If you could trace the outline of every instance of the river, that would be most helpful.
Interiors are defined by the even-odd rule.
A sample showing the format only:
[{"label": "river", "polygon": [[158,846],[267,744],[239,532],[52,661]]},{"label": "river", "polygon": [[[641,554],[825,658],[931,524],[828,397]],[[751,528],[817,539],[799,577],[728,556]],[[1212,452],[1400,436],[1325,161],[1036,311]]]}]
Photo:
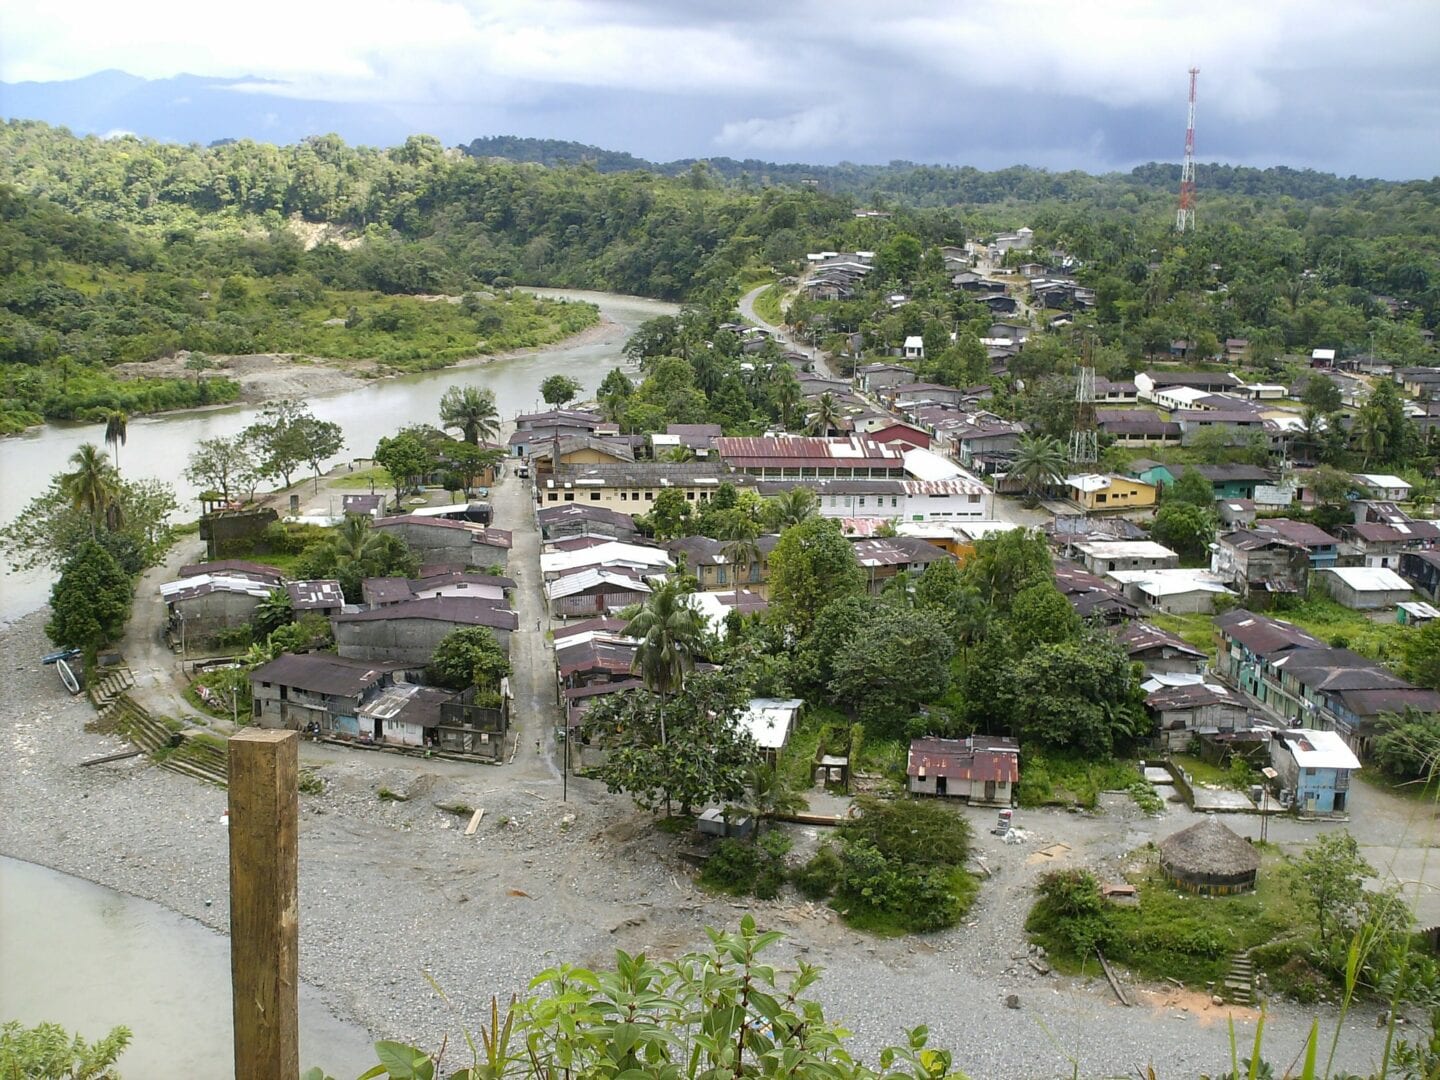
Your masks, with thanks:
[{"label": "river", "polygon": [[[309,403],[316,417],[340,423],[347,445],[335,462],[369,456],[379,439],[410,423],[438,423],[438,401],[449,385],[475,385],[493,389],[502,419],[543,406],[537,388],[549,374],[567,374],[581,382],[584,395],[592,394],[607,371],[621,363],[623,342],[642,321],[676,310],[673,304],[641,298],[584,291],[534,290],[543,294],[597,303],[604,317],[624,328],[625,333],[601,342],[560,345],[482,365],[381,379],[360,388],[312,398]],[[199,516],[193,500],[199,491],[182,476],[191,449],[200,439],[234,435],[256,419],[258,406],[245,406],[135,418],[129,423],[127,441],[120,449],[120,465],[126,477],[153,477],[174,485],[181,502],[181,519]],[[48,424],[18,436],[0,440],[0,522],[8,522],[41,492],[82,442],[101,442],[102,430],[98,425]],[[46,603],[53,576],[44,572],[0,576],[0,623],[12,620]]]},{"label": "river", "polygon": [[[123,1075],[133,1077],[186,1077],[192,1080],[221,1080],[234,1076],[228,938],[156,904],[30,863],[0,856],[0,1020],[18,1020],[28,1025],[50,1020],[93,1041],[123,1023],[135,1038],[116,1066]],[[339,1078],[358,1076],[376,1062],[371,1041],[364,1028],[340,1021],[327,1011],[317,991],[302,983],[300,1049],[302,1069],[318,1064]]]}]

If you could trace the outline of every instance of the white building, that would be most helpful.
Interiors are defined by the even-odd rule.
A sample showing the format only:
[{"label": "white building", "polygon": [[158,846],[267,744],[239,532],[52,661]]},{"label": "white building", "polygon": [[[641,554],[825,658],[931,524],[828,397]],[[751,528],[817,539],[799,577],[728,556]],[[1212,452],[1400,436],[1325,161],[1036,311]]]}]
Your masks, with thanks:
[{"label": "white building", "polygon": [[1205,570],[1191,569],[1158,569],[1154,570],[1141,570],[1111,571],[1106,576],[1120,584],[1126,596],[1133,601],[1172,614],[1213,613],[1215,597],[1225,595],[1235,596],[1219,576]]},{"label": "white building", "polygon": [[1179,567],[1179,557],[1176,552],[1154,541],[1107,541],[1083,541],[1072,546],[1081,554],[1083,564],[1093,573],[1102,576],[1112,571],[1165,569]]},{"label": "white building", "polygon": [[740,726],[748,731],[767,760],[774,763],[787,744],[804,703],[802,699],[778,699],[756,698],[749,701],[747,710],[740,716]]}]

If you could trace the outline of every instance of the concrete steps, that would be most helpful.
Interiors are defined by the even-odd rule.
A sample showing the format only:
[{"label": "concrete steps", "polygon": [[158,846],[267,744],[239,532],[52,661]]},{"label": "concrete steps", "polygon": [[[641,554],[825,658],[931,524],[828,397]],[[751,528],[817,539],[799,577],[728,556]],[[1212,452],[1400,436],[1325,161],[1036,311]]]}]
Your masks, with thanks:
[{"label": "concrete steps", "polygon": [[1221,986],[1221,996],[1231,1003],[1248,1006],[1253,1004],[1255,999],[1255,980],[1253,963],[1246,951],[1236,951],[1231,957],[1229,970]]},{"label": "concrete steps", "polygon": [[161,767],[223,786],[228,783],[228,754],[223,740],[204,732],[191,730],[177,730],[162,720],[154,717],[122,692],[102,709],[97,719],[96,729],[120,734],[144,750]]},{"label": "concrete steps", "polygon": [[102,711],[128,690],[136,685],[133,673],[125,664],[120,666],[103,669],[98,680],[87,689],[92,704]]}]

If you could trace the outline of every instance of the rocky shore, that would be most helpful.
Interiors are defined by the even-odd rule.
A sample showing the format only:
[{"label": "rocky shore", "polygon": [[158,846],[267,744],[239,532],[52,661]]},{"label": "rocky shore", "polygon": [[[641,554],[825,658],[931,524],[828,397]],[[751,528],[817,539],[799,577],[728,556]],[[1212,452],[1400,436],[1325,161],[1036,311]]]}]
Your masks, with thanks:
[{"label": "rocky shore", "polygon": [[[301,970],[337,1013],[381,1036],[435,1046],[462,1021],[476,1031],[492,996],[523,992],[530,976],[555,963],[608,964],[616,948],[667,958],[704,943],[703,927],[734,925],[745,911],[790,936],[775,952],[779,964],[802,957],[827,969],[819,991],[832,1015],[855,1031],[855,1047],[870,1054],[922,1022],[931,1028],[933,1045],[954,1049],[957,1065],[977,1078],[1070,1076],[1114,1076],[1153,1064],[1161,1077],[1188,1077],[1229,1067],[1227,1015],[1196,995],[1140,991],[1136,1008],[1121,1008],[1101,982],[1041,976],[1026,961],[1022,927],[1033,873],[1027,848],[1002,846],[983,833],[979,846],[992,873],[968,926],[923,938],[875,940],[845,928],[832,911],[796,900],[739,903],[698,891],[677,854],[680,842],[658,833],[626,802],[571,777],[568,804],[557,781],[507,779],[506,770],[306,746],[306,757],[326,785],[323,793],[301,797]],[[6,724],[0,738],[0,851],[153,900],[222,931],[228,925],[225,792],[156,767],[142,758],[83,769],[78,762],[123,748],[119,739],[84,730],[93,713],[83,699],[70,699],[38,659],[48,647],[39,612],[0,630]],[[1287,1063],[1302,1043],[1314,1011],[1279,1003],[1266,1016],[1267,1057]],[[1378,1059],[1382,1033],[1356,1017],[1342,1035],[1337,1065],[1363,1072]],[[1143,825],[1122,802],[1092,855],[1133,843]],[[487,810],[477,835],[466,838],[461,807]],[[1246,1046],[1254,1033],[1253,1013],[1235,1010],[1237,1035]],[[453,1016],[426,981],[429,972],[460,1012]],[[1032,814],[1031,828],[1043,836],[1048,820]],[[381,799],[383,788],[405,800]],[[1322,1032],[1335,1018],[1321,1013]]]}]

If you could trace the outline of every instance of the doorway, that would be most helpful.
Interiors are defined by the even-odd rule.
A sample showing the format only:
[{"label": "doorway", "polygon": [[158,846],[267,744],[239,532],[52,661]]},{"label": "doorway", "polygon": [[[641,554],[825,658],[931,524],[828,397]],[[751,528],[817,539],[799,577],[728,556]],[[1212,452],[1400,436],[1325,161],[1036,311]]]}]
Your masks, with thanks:
[{"label": "doorway", "polygon": [[947,787],[947,777],[942,775],[937,777],[935,783],[935,788],[937,796],[945,796],[948,794]]}]

